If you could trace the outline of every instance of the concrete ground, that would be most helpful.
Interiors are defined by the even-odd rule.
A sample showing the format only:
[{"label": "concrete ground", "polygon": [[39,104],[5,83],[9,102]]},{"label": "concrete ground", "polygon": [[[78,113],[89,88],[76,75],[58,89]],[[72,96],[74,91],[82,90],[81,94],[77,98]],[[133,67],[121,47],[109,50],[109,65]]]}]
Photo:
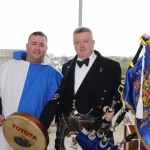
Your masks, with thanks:
[{"label": "concrete ground", "polygon": [[48,148],[48,150],[54,150],[55,139],[56,135],[55,136],[56,132],[56,125],[53,123],[52,123],[48,131],[49,132],[49,136],[50,142]]}]

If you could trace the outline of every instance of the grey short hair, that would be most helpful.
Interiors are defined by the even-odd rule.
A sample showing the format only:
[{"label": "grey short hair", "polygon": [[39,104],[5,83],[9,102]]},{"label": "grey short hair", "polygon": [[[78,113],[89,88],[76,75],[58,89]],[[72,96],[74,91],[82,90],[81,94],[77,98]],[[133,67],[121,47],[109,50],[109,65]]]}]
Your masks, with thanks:
[{"label": "grey short hair", "polygon": [[91,30],[92,29],[87,28],[89,27],[84,27],[82,26],[77,28],[76,28],[73,33],[73,36],[77,33],[89,32],[91,35],[93,39],[93,34]]}]

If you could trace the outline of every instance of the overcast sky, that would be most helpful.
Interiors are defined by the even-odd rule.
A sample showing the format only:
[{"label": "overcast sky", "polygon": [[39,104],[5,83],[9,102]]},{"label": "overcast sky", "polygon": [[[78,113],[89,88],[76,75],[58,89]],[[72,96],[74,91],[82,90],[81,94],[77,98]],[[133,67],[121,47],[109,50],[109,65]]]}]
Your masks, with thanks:
[{"label": "overcast sky", "polygon": [[[72,41],[72,35],[73,31],[78,25],[78,10],[79,0],[0,0],[0,49],[24,49],[27,42],[28,36],[33,32],[38,30],[42,31],[47,35],[48,39],[48,53],[54,53],[55,56],[63,56],[61,55],[71,56],[75,54]],[[140,42],[140,36],[144,33],[150,34],[150,15],[149,0],[83,0],[83,21],[82,25],[91,28],[93,31],[95,42],[95,49],[99,51],[106,56],[133,56],[136,52],[139,46]]]}]

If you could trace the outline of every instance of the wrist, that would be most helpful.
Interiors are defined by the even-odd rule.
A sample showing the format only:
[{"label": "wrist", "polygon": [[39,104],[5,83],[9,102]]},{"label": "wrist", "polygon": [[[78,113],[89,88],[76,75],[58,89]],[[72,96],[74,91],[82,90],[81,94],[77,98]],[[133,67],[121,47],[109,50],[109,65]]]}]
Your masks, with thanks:
[{"label": "wrist", "polygon": [[2,126],[3,125],[4,117],[1,113],[0,115],[0,126]]}]

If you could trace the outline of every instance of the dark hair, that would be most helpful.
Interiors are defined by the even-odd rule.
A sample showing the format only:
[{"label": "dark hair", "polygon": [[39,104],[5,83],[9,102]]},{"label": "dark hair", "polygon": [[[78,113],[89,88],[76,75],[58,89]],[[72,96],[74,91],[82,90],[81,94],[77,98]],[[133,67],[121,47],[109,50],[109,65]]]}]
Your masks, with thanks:
[{"label": "dark hair", "polygon": [[91,30],[92,29],[90,29],[87,27],[79,27],[75,29],[73,33],[73,37],[76,33],[89,32],[92,36],[93,38],[93,34]]},{"label": "dark hair", "polygon": [[47,42],[47,37],[44,33],[40,31],[35,31],[37,32],[33,32],[32,34],[31,33],[28,39],[28,42],[33,34],[35,36],[39,35],[37,36],[44,36],[46,39]]}]

